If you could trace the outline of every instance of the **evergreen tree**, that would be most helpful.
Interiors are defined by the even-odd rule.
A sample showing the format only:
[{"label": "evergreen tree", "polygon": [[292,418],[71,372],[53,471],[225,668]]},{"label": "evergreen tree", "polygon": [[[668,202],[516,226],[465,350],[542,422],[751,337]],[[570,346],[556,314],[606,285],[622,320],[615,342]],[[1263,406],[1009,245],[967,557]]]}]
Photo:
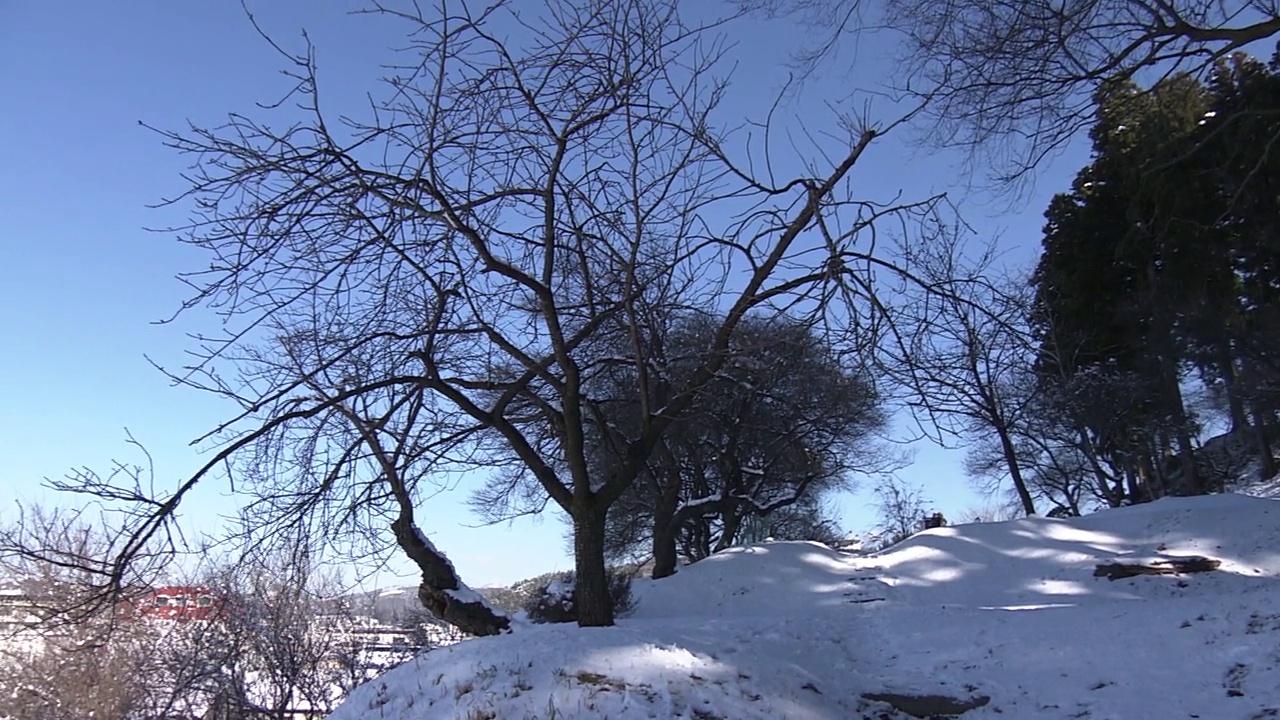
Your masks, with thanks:
[{"label": "evergreen tree", "polygon": [[1111,83],[1098,94],[1098,118],[1092,133],[1094,161],[1077,175],[1071,192],[1056,197],[1047,211],[1043,253],[1033,280],[1037,289],[1036,312],[1042,343],[1051,345],[1057,366],[1056,381],[1074,383],[1077,401],[1090,385],[1112,386],[1114,378],[1140,379],[1127,395],[1129,402],[1089,428],[1099,448],[1125,465],[1132,494],[1158,495],[1164,488],[1152,489],[1154,467],[1166,450],[1175,449],[1180,459],[1181,492],[1201,492],[1191,441],[1192,424],[1179,389],[1188,347],[1182,331],[1215,282],[1228,267],[1205,234],[1212,232],[1213,193],[1206,193],[1192,163],[1179,160],[1207,107],[1204,90],[1191,78],[1175,75],[1145,93],[1132,83]]},{"label": "evergreen tree", "polygon": [[[1187,371],[1194,368],[1211,391],[1224,398],[1232,430],[1256,437],[1264,474],[1275,474],[1271,445],[1279,390],[1280,311],[1280,162],[1271,148],[1280,133],[1280,87],[1274,69],[1240,54],[1220,63],[1207,86],[1186,75],[1171,76],[1145,91],[1130,83],[1112,83],[1099,94],[1091,163],[1079,173],[1071,191],[1055,197],[1047,213],[1043,252],[1035,276],[1035,320],[1042,348],[1038,369],[1042,382],[1061,386],[1054,396],[1069,404],[1103,455],[1124,469],[1130,501],[1169,491],[1204,492],[1191,445],[1196,423],[1181,397]],[[1162,462],[1172,452],[1180,458],[1176,471]],[[1116,394],[1117,379],[1136,384]]]}]

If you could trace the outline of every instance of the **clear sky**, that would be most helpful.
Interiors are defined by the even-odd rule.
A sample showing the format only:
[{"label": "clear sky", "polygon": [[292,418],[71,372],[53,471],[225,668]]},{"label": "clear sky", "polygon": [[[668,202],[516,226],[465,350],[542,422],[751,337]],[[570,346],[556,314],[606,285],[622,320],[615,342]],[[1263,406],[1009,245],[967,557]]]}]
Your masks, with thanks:
[{"label": "clear sky", "polygon": [[[0,374],[6,389],[0,408],[0,518],[11,518],[17,498],[50,502],[39,483],[77,466],[105,470],[112,459],[136,463],[142,457],[126,445],[126,428],[153,454],[157,484],[170,487],[201,464],[202,454],[189,443],[234,410],[211,397],[172,386],[143,356],[170,367],[182,362],[187,332],[209,327],[216,320],[196,312],[166,326],[153,322],[171,316],[187,293],[174,275],[199,267],[206,259],[166,233],[143,230],[182,222],[182,215],[146,207],[185,189],[179,175],[187,164],[138,123],[179,130],[187,121],[214,126],[230,111],[253,112],[253,103],[273,101],[286,86],[278,56],[257,36],[237,2],[63,0],[56,2],[0,2],[0,245]],[[356,1],[258,0],[248,4],[266,30],[287,46],[296,47],[304,28],[317,47],[321,81],[337,104],[358,102],[401,35],[387,20],[348,15]],[[423,507],[420,523],[473,585],[493,584],[570,566],[556,519],[476,530],[458,492]],[[786,76],[780,61],[805,31],[777,23],[745,26],[734,33],[739,66],[729,107],[757,119]],[[956,157],[911,148],[891,138],[874,144],[857,180],[882,198],[901,188],[910,195],[964,188]],[[1038,248],[1041,214],[1050,194],[1066,186],[1082,155],[1051,166],[1026,201],[1012,208],[965,196],[965,217],[985,236],[1002,232],[1008,260],[1030,262]],[[785,114],[830,121],[828,103],[844,104],[853,88],[878,89],[886,83],[885,48],[866,42],[844,58],[854,69],[821,76]],[[904,478],[922,484],[941,510],[955,512],[977,504],[959,467],[960,456],[923,445]],[[222,485],[203,488],[183,515],[190,528],[209,530],[235,508]],[[873,523],[866,495],[841,501],[845,528],[861,531]]]}]

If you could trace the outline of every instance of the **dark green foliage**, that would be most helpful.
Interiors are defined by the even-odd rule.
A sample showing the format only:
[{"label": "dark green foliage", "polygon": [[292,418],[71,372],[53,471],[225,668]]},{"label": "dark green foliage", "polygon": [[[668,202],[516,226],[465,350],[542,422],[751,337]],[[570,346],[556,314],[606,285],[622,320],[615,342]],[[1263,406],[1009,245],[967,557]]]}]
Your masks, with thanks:
[{"label": "dark green foliage", "polygon": [[[575,575],[572,571],[552,573],[534,587],[532,592],[525,600],[522,607],[530,621],[536,623],[561,623],[576,622],[578,618],[576,603]],[[631,592],[632,573],[615,568],[608,571],[608,589],[615,617],[627,616],[634,608],[634,599]]]},{"label": "dark green foliage", "polygon": [[[732,338],[726,363],[695,400],[685,419],[675,424],[661,442],[637,482],[625,491],[609,513],[606,542],[613,558],[626,559],[654,556],[654,578],[674,573],[678,555],[696,561],[745,539],[818,539],[837,535],[821,502],[822,494],[847,486],[853,472],[876,472],[888,462],[873,434],[885,423],[880,396],[867,374],[850,369],[808,326],[794,320],[747,317]],[[677,384],[706,358],[718,319],[703,314],[675,318],[653,342],[649,372],[653,407],[665,405],[665,383]],[[618,390],[602,389],[618,398],[619,417],[628,417],[627,403],[635,403],[634,377],[617,377]],[[598,443],[594,463],[605,476],[621,459],[617,451]]]},{"label": "dark green foliage", "polygon": [[1265,474],[1272,473],[1270,442],[1280,386],[1280,339],[1280,82],[1267,66],[1241,55],[1220,64],[1207,85],[1187,75],[1170,76],[1146,91],[1129,82],[1106,85],[1097,95],[1097,121],[1092,131],[1093,161],[1078,174],[1070,192],[1055,196],[1047,211],[1042,254],[1033,279],[1036,293],[1032,317],[1040,347],[1036,373],[1052,406],[1079,430],[1081,449],[1091,458],[1108,503],[1142,501],[1164,494],[1207,491],[1191,441],[1200,428],[1182,395],[1193,371],[1225,405],[1232,427],[1257,438]]}]

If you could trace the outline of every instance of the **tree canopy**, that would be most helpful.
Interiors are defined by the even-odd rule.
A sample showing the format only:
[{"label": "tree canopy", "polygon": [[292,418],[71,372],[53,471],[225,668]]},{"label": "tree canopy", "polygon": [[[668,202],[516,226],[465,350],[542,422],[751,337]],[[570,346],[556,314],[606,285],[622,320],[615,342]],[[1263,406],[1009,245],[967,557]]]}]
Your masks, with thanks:
[{"label": "tree canopy", "polygon": [[[516,9],[513,4],[372,7],[402,24],[407,42],[401,60],[361,113],[330,114],[310,44],[294,52],[270,38],[295,84],[286,98],[213,126],[159,131],[166,143],[196,162],[174,204],[190,211],[191,222],[175,230],[209,262],[184,277],[195,293],[186,306],[214,309],[226,324],[197,338],[196,360],[172,379],[236,402],[241,410],[209,435],[218,448],[211,461],[172,491],[153,492],[87,476],[65,486],[129,504],[121,551],[101,570],[106,586],[118,586],[125,567],[170,531],[176,510],[193,487],[224,472],[247,503],[237,540],[254,543],[283,527],[307,529],[339,547],[387,548],[387,533],[422,573],[420,599],[434,612],[474,634],[502,632],[509,623],[467,588],[445,554],[420,527],[414,510],[439,477],[479,470],[495,473],[563,511],[572,524],[578,618],[582,625],[612,624],[604,556],[607,513],[645,471],[671,432],[746,370],[737,354],[753,338],[752,323],[794,322],[799,337],[852,362],[885,321],[891,304],[878,296],[885,277],[912,278],[876,244],[876,227],[890,220],[905,233],[927,235],[948,209],[942,196],[886,203],[858,196],[850,179],[869,145],[898,124],[843,116],[793,177],[775,177],[767,146],[754,145],[718,107],[730,75],[723,35],[732,19],[686,23],[675,0],[572,0]],[[694,308],[715,309],[696,337],[701,346],[678,376],[663,377],[651,360],[656,318]],[[811,443],[772,451],[794,484],[834,477],[837,431],[810,421]],[[864,393],[865,383],[844,381],[825,356],[810,354],[839,392]],[[753,443],[779,444],[766,412],[754,411]],[[751,493],[723,488],[727,514]],[[631,398],[620,403],[618,373],[629,378]],[[767,396],[747,393],[722,402],[767,402]],[[595,463],[597,448],[606,448],[616,462]],[[758,469],[744,464],[736,483]]]}]

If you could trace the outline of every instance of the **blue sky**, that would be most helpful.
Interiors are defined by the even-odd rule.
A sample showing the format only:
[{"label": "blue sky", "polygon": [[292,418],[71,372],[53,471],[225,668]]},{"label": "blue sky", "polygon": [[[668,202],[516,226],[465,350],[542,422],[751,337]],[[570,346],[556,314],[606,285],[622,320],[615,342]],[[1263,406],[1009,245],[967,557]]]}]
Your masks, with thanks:
[{"label": "blue sky", "polygon": [[[187,293],[174,275],[200,266],[204,258],[166,233],[143,230],[182,222],[180,212],[146,207],[185,189],[180,174],[189,160],[174,154],[138,122],[178,130],[188,121],[213,126],[230,111],[253,112],[253,102],[273,101],[286,86],[278,56],[260,40],[236,2],[66,1],[0,4],[0,156],[0,376],[7,386],[0,419],[0,518],[12,518],[16,499],[51,501],[38,485],[77,466],[105,470],[112,459],[136,463],[142,457],[124,443],[126,427],[154,456],[157,484],[170,487],[201,464],[201,449],[189,444],[234,409],[210,397],[172,386],[143,357],[170,367],[182,362],[187,332],[210,327],[216,319],[194,312],[167,326],[153,322],[171,316]],[[295,48],[304,27],[318,49],[320,75],[330,99],[339,105],[358,102],[400,36],[387,20],[348,15],[358,2],[257,1],[248,5],[272,36]],[[424,506],[420,523],[474,585],[506,582],[568,565],[559,523],[553,519],[476,530],[457,493]],[[856,181],[883,197],[900,188],[914,195],[941,190],[964,191],[956,157],[908,147],[891,138],[874,146]],[[779,63],[786,48],[803,38],[803,31],[775,23],[742,27],[735,53],[740,63],[729,108],[757,118],[786,75]],[[984,235],[1002,233],[1008,259],[1031,261],[1038,246],[1042,211],[1052,191],[1065,187],[1081,158],[1051,166],[1026,201],[1011,208],[966,197],[965,217]],[[854,87],[874,89],[886,82],[885,48],[872,41],[858,46],[851,72],[827,72],[785,114],[830,121],[828,102],[841,105]],[[922,484],[943,511],[956,512],[977,503],[959,467],[960,456],[923,445],[904,478]],[[183,516],[191,528],[210,531],[234,506],[223,486],[203,487]],[[845,527],[857,531],[873,523],[866,495],[841,501]]]}]

